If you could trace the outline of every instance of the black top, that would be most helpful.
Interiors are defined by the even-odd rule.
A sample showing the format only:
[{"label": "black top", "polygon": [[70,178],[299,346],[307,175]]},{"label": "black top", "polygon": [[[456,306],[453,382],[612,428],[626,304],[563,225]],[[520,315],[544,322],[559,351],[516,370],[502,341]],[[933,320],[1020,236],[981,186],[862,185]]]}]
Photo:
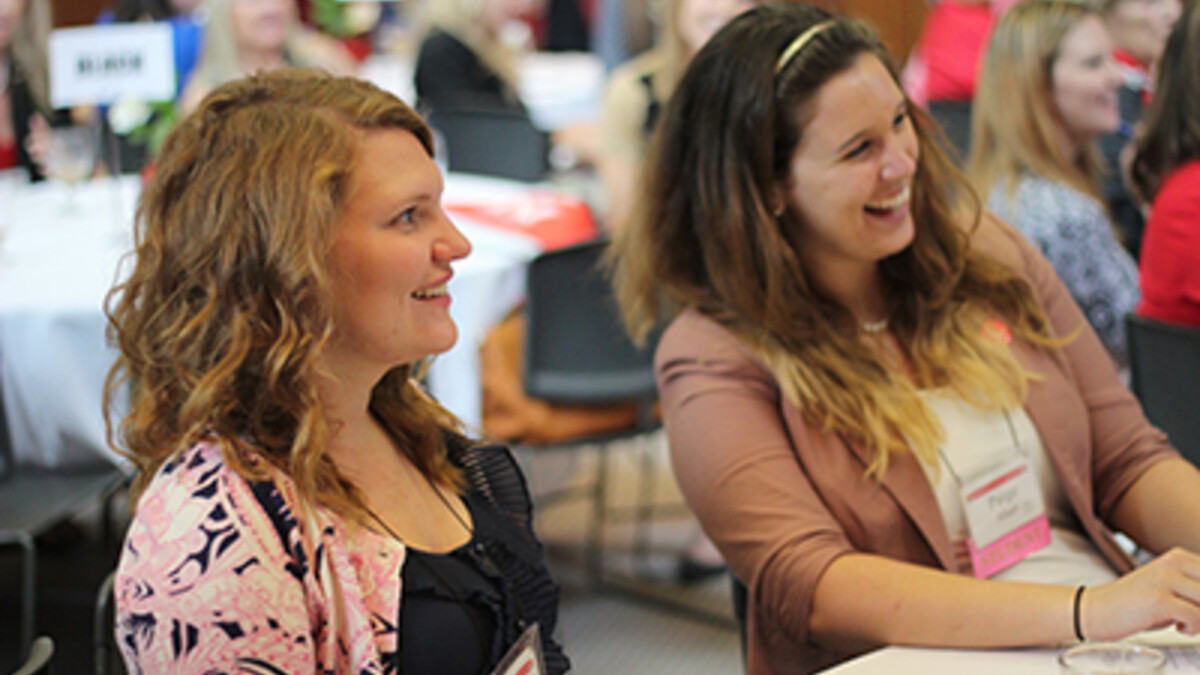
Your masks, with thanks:
[{"label": "black top", "polygon": [[645,138],[648,142],[652,135],[661,114],[663,105],[659,99],[653,85],[654,85],[653,78],[655,73],[646,73],[639,79],[645,89],[647,94],[647,108],[643,128]]},{"label": "black top", "polygon": [[410,549],[401,574],[403,595],[399,615],[401,646],[401,673],[437,673],[447,675],[473,675],[490,672],[488,666],[500,657],[494,653],[505,646],[498,644],[499,632],[495,629],[509,617],[520,614],[509,598],[503,578],[486,557],[487,549],[501,544],[488,541],[494,538],[495,525],[480,527],[482,519],[496,518],[476,494],[464,498],[477,531],[465,545],[446,554],[436,554]]},{"label": "black top", "polygon": [[424,109],[451,108],[499,108],[525,110],[518,96],[499,75],[484,64],[472,49],[450,33],[435,28],[425,37],[420,46],[415,68],[414,82],[420,106]]},{"label": "black top", "polygon": [[447,554],[435,554],[409,549],[402,573],[402,596],[399,619],[400,633],[399,674],[487,675],[529,624],[538,621],[548,674],[560,674],[569,670],[569,662],[552,636],[557,620],[558,588],[545,565],[542,548],[531,531],[531,505],[524,480],[506,447],[496,446],[472,448],[451,441],[450,459],[464,470],[470,486],[465,501],[472,516],[474,531],[470,542]]}]

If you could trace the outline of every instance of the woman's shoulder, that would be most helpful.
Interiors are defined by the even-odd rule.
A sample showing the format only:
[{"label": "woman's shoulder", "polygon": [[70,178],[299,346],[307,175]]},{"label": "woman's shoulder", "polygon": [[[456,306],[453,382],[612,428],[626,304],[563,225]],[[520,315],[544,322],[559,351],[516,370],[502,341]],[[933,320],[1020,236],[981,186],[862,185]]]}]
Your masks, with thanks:
[{"label": "woman's shoulder", "polygon": [[647,86],[647,81],[652,80],[662,72],[665,66],[664,56],[660,50],[654,49],[640,55],[622,64],[612,71],[605,87],[606,112],[611,115],[615,111],[613,106],[618,106],[620,110],[634,109],[643,110],[651,103],[650,90]]},{"label": "woman's shoulder", "polygon": [[[164,463],[138,499],[135,518],[140,528],[167,533],[194,527],[213,518],[215,514],[247,527],[257,524],[272,527],[283,535],[286,523],[294,523],[293,513],[295,498],[294,486],[284,473],[268,466],[262,466],[263,477],[251,480],[234,469],[226,459],[221,442],[211,439],[193,445],[181,451]],[[251,458],[247,461],[253,466],[257,463]]]},{"label": "woman's shoulder", "polygon": [[1164,177],[1162,185],[1156,198],[1156,202],[1160,200],[1173,200],[1186,201],[1194,203],[1200,203],[1200,159],[1189,161],[1179,166]]},{"label": "woman's shoulder", "polygon": [[730,328],[694,307],[683,311],[673,320],[664,332],[658,344],[655,356],[657,370],[661,373],[668,372],[678,365],[686,363],[726,371],[741,371],[746,369],[767,372],[751,348]]},{"label": "woman's shoulder", "polygon": [[1010,192],[1004,185],[994,186],[987,203],[988,208],[1015,226],[1022,232],[1039,240],[1050,236],[1065,223],[1075,220],[1092,220],[1103,217],[1103,207],[1096,198],[1060,181],[1026,171],[1017,177]]},{"label": "woman's shoulder", "polygon": [[647,51],[623,63],[614,69],[609,79],[610,87],[614,83],[638,83],[647,77],[654,78],[665,69],[666,59],[664,51],[656,48]]}]

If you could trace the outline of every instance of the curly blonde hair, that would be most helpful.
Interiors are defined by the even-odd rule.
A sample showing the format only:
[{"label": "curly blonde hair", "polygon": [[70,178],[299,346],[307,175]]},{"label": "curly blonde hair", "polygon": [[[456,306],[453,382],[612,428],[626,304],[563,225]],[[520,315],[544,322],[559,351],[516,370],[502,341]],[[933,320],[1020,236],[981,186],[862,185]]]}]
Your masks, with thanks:
[{"label": "curly blonde hair", "polygon": [[[135,263],[129,277],[113,289],[106,301],[110,339],[120,351],[106,382],[105,402],[110,444],[139,465],[135,496],[172,454],[204,439],[217,441],[229,465],[247,478],[261,477],[264,460],[293,478],[302,497],[359,521],[365,516],[361,495],[336,469],[326,450],[331,430],[316,389],[318,356],[333,331],[328,257],[363,130],[400,129],[411,132],[432,155],[432,137],[423,120],[399,99],[364,81],[312,72],[284,70],[231,82],[216,89],[166,138],[154,177],[141,196],[137,214]],[[391,369],[372,391],[371,409],[414,462],[429,477],[455,487],[462,484],[446,453],[447,433],[457,430],[457,422],[412,382],[413,364]],[[128,414],[115,425],[114,401],[127,382],[130,396]]]}]

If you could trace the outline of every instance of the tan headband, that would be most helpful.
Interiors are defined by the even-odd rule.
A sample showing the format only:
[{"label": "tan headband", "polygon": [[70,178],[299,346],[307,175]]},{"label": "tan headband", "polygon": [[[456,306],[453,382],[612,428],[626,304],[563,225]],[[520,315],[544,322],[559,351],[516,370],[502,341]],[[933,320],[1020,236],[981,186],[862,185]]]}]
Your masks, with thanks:
[{"label": "tan headband", "polygon": [[835,20],[827,20],[827,21],[814,25],[809,28],[792,41],[780,56],[777,62],[774,74],[778,75],[805,45],[813,39],[817,34],[834,25]]}]

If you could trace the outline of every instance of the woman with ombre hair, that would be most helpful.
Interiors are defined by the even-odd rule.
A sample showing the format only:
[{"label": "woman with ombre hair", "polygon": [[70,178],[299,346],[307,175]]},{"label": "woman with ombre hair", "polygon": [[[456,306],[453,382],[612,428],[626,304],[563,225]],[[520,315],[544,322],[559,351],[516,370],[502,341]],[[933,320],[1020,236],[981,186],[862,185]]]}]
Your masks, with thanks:
[{"label": "woman with ombre hair", "polygon": [[1019,4],[1004,15],[994,31],[982,66],[972,123],[971,152],[967,170],[976,188],[986,195],[987,207],[1015,226],[1041,249],[1062,279],[1119,366],[1127,364],[1125,316],[1135,308],[1139,298],[1136,263],[1119,242],[1105,202],[1101,182],[1106,170],[1096,142],[1101,135],[1115,131],[1120,123],[1116,96],[1122,81],[1111,55],[1112,48],[1102,17],[1093,6],[1070,0],[1038,0]]},{"label": "woman with ombre hair", "polygon": [[[805,5],[773,4],[750,9],[726,25],[697,53],[668,105],[653,145],[638,214],[616,237],[611,261],[618,296],[634,334],[669,320],[655,356],[662,407],[676,477],[689,504],[748,592],[746,671],[753,674],[815,672],[870,648],[887,644],[990,648],[1059,644],[1074,639],[1110,640],[1175,622],[1190,634],[1200,631],[1200,556],[1172,547],[1200,548],[1200,476],[1147,421],[1052,267],[1019,232],[982,213],[971,189],[933,140],[928,120],[910,105],[878,36],[861,24]],[[1121,530],[1161,557],[1140,570],[1114,539],[1111,532]]]},{"label": "woman with ombre hair", "polygon": [[402,101],[364,81],[285,69],[221,85],[171,132],[139,205],[135,266],[108,298],[110,334],[120,352],[107,384],[108,410],[125,383],[132,397],[112,441],[140,469],[132,491],[136,507],[116,575],[117,639],[130,672],[490,673],[509,648],[530,635],[540,635],[548,673],[563,673],[569,665],[553,638],[558,596],[532,529],[529,496],[513,458],[502,446],[481,447],[465,439],[456,420],[423,392],[413,375],[421,361],[454,345],[458,332],[448,310],[452,265],[471,249],[441,208],[442,177],[432,158],[431,131]]}]

